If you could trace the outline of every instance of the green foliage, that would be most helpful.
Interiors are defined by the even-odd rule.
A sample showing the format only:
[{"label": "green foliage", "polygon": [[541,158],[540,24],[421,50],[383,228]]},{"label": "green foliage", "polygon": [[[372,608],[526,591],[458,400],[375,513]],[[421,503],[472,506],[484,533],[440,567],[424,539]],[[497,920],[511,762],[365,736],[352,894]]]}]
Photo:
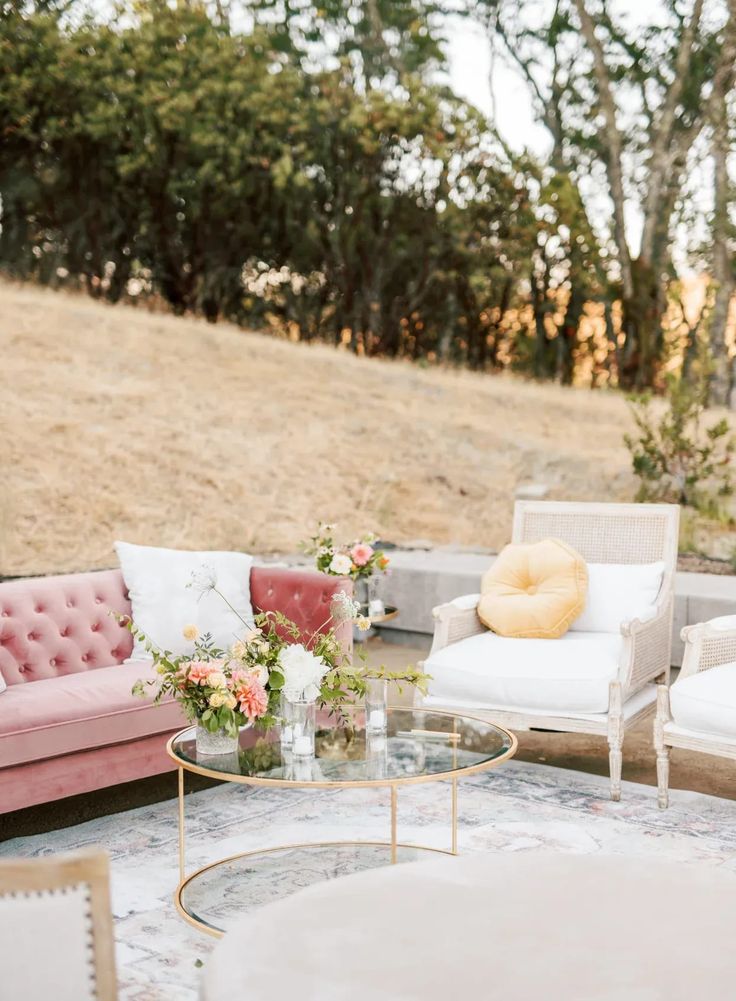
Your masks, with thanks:
[{"label": "green foliage", "polygon": [[632,411],[637,430],[636,435],[625,435],[625,442],[631,454],[633,469],[640,482],[637,499],[641,501],[659,501],[677,503],[693,508],[712,517],[721,516],[723,507],[723,499],[733,493],[733,475],[732,460],[736,447],[736,442],[726,418],[704,425],[704,380],[693,383],[669,379],[667,400],[663,406],[655,406],[649,396],[632,397]]},{"label": "green foliage", "polygon": [[[506,150],[486,118],[443,84],[443,24],[466,3],[423,0],[240,0],[230,21],[227,5],[152,0],[123,4],[103,16],[99,5],[51,2],[7,5],[0,22],[0,269],[14,277],[85,290],[108,301],[154,299],[172,309],[267,329],[281,336],[342,345],[358,353],[405,357],[426,364],[442,361],[486,371],[509,367],[570,384],[584,372],[597,385],[623,366],[610,306],[618,295],[618,278],[611,279],[611,248],[589,220],[578,183],[596,164],[598,138],[581,112],[587,61],[566,59],[565,47],[578,32],[563,4],[539,36],[520,33],[526,48],[555,51],[574,84],[545,103],[556,143],[549,164]],[[606,331],[580,340],[586,304],[605,303]],[[473,4],[465,13],[483,16],[484,4]],[[636,57],[650,68],[645,45]]]}]

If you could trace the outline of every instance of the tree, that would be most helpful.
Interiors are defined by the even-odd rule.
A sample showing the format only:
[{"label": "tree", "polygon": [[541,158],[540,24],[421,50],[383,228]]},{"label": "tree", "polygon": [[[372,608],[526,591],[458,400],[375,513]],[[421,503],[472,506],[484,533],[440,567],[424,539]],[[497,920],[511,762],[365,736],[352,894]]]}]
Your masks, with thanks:
[{"label": "tree", "polygon": [[[610,239],[615,254],[609,276],[616,281],[622,306],[622,338],[619,383],[630,388],[655,384],[663,351],[662,318],[667,306],[666,287],[673,270],[671,225],[684,189],[689,158],[718,98],[719,87],[710,87],[714,77],[723,91],[733,85],[735,1],[729,0],[720,25],[703,17],[703,0],[696,0],[685,15],[673,0],[662,3],[668,20],[637,35],[612,14],[605,0],[550,0],[542,5],[522,7],[507,0],[486,0],[489,30],[528,82],[540,116],[553,141],[552,163],[564,165],[578,183],[587,175],[601,182],[609,199],[610,213],[603,235]],[[642,217],[641,242],[636,252],[627,223],[627,205],[637,203]]]}]

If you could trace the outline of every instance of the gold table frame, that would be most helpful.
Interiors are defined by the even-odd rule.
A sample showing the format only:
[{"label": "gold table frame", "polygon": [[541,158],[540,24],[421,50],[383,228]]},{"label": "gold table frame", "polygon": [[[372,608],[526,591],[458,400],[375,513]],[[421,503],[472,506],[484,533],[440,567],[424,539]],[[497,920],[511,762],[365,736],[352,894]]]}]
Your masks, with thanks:
[{"label": "gold table frame", "polygon": [[[200,875],[218,866],[244,858],[259,856],[296,848],[369,846],[389,847],[391,864],[397,864],[398,849],[403,848],[453,856],[457,856],[457,788],[458,778],[496,767],[515,755],[518,744],[515,735],[499,725],[471,715],[431,709],[426,711],[436,716],[445,716],[452,721],[453,731],[427,730],[413,730],[417,735],[430,734],[434,737],[443,736],[452,744],[454,753],[460,736],[457,732],[457,721],[466,719],[492,726],[509,739],[509,748],[497,757],[466,767],[424,775],[344,781],[332,780],[309,781],[237,775],[208,768],[182,759],[172,750],[176,741],[194,727],[186,727],[170,738],[166,747],[167,754],[178,765],[178,834],[179,882],[174,894],[174,903],[179,914],[192,926],[214,937],[220,938],[224,932],[195,917],[187,911],[182,902],[182,895],[187,886]],[[309,842],[274,846],[235,854],[209,863],[186,875],[185,843],[184,776],[185,771],[222,781],[255,786],[302,788],[339,788],[390,787],[390,841],[355,841]],[[398,786],[448,780],[451,784],[451,846],[450,850],[399,842],[397,827]],[[388,707],[389,712],[412,712],[412,707]]]}]

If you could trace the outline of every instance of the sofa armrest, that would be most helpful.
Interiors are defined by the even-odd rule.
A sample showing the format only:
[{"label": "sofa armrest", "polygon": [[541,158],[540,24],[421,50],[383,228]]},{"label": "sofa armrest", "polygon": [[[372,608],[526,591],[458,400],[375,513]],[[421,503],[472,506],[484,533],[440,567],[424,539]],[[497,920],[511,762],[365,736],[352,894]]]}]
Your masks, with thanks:
[{"label": "sofa armrest", "polygon": [[[251,600],[255,611],[266,612],[279,611],[296,624],[306,638],[317,631],[325,631],[335,624],[331,620],[331,604],[336,592],[344,592],[352,596],[352,582],[348,579],[305,570],[266,566],[254,567],[251,572]],[[347,655],[352,654],[353,626],[351,620],[336,625],[336,634]]]},{"label": "sofa armrest", "polygon": [[673,599],[670,595],[663,603],[658,606],[654,616],[644,621],[635,619],[621,625],[621,632],[624,642],[619,675],[619,679],[625,694],[631,694],[653,680],[662,677],[668,682],[671,663],[671,639],[673,604]]},{"label": "sofa armrest", "polygon": [[430,655],[453,643],[479,633],[485,632],[486,628],[481,622],[477,614],[477,607],[479,595],[466,595],[447,603],[435,607],[432,612],[435,623],[434,636]]}]

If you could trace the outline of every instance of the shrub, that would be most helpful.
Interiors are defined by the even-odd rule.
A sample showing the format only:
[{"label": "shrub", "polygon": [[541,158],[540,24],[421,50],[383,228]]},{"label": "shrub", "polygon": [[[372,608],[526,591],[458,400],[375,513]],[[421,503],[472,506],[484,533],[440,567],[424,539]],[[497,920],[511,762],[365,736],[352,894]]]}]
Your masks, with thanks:
[{"label": "shrub", "polygon": [[725,418],[708,425],[703,422],[705,385],[702,379],[694,383],[671,379],[668,384],[668,394],[664,408],[655,405],[649,395],[632,397],[631,406],[637,434],[623,436],[631,455],[633,469],[640,482],[636,500],[680,503],[712,517],[723,517],[723,499],[733,493],[731,460],[736,450],[736,441]]}]

